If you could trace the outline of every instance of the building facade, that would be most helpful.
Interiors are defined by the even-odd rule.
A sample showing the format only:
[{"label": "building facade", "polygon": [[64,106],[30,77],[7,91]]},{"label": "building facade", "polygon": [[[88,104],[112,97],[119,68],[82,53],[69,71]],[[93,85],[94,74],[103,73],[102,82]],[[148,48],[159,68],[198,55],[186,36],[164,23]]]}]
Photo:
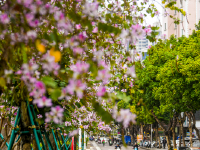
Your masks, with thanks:
[{"label": "building facade", "polygon": [[[180,37],[183,35],[187,37],[192,34],[192,31],[196,29],[195,26],[196,23],[197,25],[200,19],[200,0],[176,0],[177,4],[175,6],[182,9],[186,12],[186,16],[183,15],[175,10],[169,10],[171,9],[164,10],[163,8],[162,19],[162,33],[165,34],[167,39],[169,39],[170,36],[174,34],[175,37]],[[179,18],[180,20],[180,24],[175,24],[173,19],[169,17],[171,15],[176,18]]]}]

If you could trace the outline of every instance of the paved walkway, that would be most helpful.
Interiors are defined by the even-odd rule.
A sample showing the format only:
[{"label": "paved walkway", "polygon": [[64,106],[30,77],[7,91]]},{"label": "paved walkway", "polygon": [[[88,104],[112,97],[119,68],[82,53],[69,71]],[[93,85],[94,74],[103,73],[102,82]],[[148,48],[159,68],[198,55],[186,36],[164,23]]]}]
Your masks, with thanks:
[{"label": "paved walkway", "polygon": [[[115,145],[109,146],[109,145],[107,142],[104,147],[103,144],[98,144],[97,142],[93,141],[89,141],[88,145],[87,146],[87,150],[115,150]],[[163,149],[153,148],[149,148],[139,147],[139,150],[167,150],[167,148]],[[132,146],[128,146],[126,147],[122,146],[121,150],[133,150]]]}]

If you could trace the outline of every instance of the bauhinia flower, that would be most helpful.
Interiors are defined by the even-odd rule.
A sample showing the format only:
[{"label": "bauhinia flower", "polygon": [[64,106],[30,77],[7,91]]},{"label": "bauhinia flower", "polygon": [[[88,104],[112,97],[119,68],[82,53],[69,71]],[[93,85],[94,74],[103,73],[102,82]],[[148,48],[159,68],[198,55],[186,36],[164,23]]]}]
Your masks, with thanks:
[{"label": "bauhinia flower", "polygon": [[99,70],[98,72],[98,76],[96,78],[97,80],[101,80],[104,82],[102,83],[107,83],[109,79],[111,76],[107,69],[102,69],[104,70]]},{"label": "bauhinia flower", "polygon": [[10,20],[7,14],[5,13],[0,15],[0,19],[1,23],[6,24],[8,24]]},{"label": "bauhinia flower", "polygon": [[48,107],[52,106],[52,100],[48,98],[47,98],[44,96],[38,99],[34,99],[33,101],[33,104],[38,104],[36,105],[40,108],[46,107],[44,106]]},{"label": "bauhinia flower", "polygon": [[80,80],[70,79],[69,84],[66,88],[67,88],[67,92],[72,95],[74,94],[74,92],[77,94],[78,98],[82,98],[83,96],[83,92],[86,88],[87,87],[85,83],[81,83],[83,82]]},{"label": "bauhinia flower", "polygon": [[125,73],[133,77],[134,78],[136,78],[135,65],[131,66],[133,67],[128,68],[127,72]]},{"label": "bauhinia flower", "polygon": [[70,68],[75,72],[79,74],[84,73],[86,73],[88,70],[90,65],[88,63],[81,61],[83,62],[79,61],[74,65],[70,65],[72,66]]},{"label": "bauhinia flower", "polygon": [[106,90],[105,86],[100,86],[97,92],[97,96],[101,96],[99,97],[104,96],[105,92],[106,94]]},{"label": "bauhinia flower", "polygon": [[51,112],[47,113],[45,113],[46,118],[45,121],[46,123],[47,121],[47,123],[52,121],[52,120],[57,124],[62,123],[62,120],[64,109],[59,106],[55,106],[57,107],[51,107]]}]

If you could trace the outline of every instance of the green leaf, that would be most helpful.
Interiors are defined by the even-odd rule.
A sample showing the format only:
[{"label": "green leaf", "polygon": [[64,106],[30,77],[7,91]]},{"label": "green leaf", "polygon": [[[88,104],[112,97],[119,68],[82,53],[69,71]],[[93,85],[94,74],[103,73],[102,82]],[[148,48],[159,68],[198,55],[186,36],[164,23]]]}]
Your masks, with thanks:
[{"label": "green leaf", "polygon": [[27,52],[26,54],[27,49],[23,44],[22,46],[22,51],[23,63],[27,63],[28,62],[27,59]]},{"label": "green leaf", "polygon": [[94,110],[98,113],[96,114],[102,117],[102,121],[103,121],[107,124],[111,122],[113,120],[111,114],[103,109],[101,105],[97,102],[94,101],[93,104]]},{"label": "green leaf", "polygon": [[6,82],[4,78],[2,77],[0,77],[0,86],[2,87],[6,86]]},{"label": "green leaf", "polygon": [[58,100],[58,99],[61,95],[61,90],[57,88],[58,89],[53,90],[53,92],[51,92],[51,96],[52,100]]},{"label": "green leaf", "polygon": [[42,82],[47,86],[49,86],[55,88],[57,87],[57,84],[52,77],[51,77],[46,76],[42,78]]},{"label": "green leaf", "polygon": [[121,92],[117,92],[117,98],[120,99],[121,99],[127,103],[128,102],[131,100],[131,97],[126,95],[126,94]]}]

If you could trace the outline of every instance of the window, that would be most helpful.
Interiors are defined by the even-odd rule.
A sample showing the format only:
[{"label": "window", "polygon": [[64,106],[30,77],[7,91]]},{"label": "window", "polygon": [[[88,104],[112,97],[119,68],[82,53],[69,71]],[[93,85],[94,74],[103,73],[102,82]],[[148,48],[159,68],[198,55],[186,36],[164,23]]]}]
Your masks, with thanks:
[{"label": "window", "polygon": [[165,24],[165,32],[166,30],[166,22]]},{"label": "window", "polygon": [[184,30],[182,28],[182,37],[184,34]]},{"label": "window", "polygon": [[183,5],[183,0],[180,0],[180,6],[182,9]]},{"label": "window", "polygon": [[176,14],[176,9],[175,11],[175,16]]},{"label": "window", "polygon": [[177,24],[175,24],[175,30],[177,28]]},{"label": "window", "polygon": [[175,38],[177,38],[177,35],[175,35]]}]

